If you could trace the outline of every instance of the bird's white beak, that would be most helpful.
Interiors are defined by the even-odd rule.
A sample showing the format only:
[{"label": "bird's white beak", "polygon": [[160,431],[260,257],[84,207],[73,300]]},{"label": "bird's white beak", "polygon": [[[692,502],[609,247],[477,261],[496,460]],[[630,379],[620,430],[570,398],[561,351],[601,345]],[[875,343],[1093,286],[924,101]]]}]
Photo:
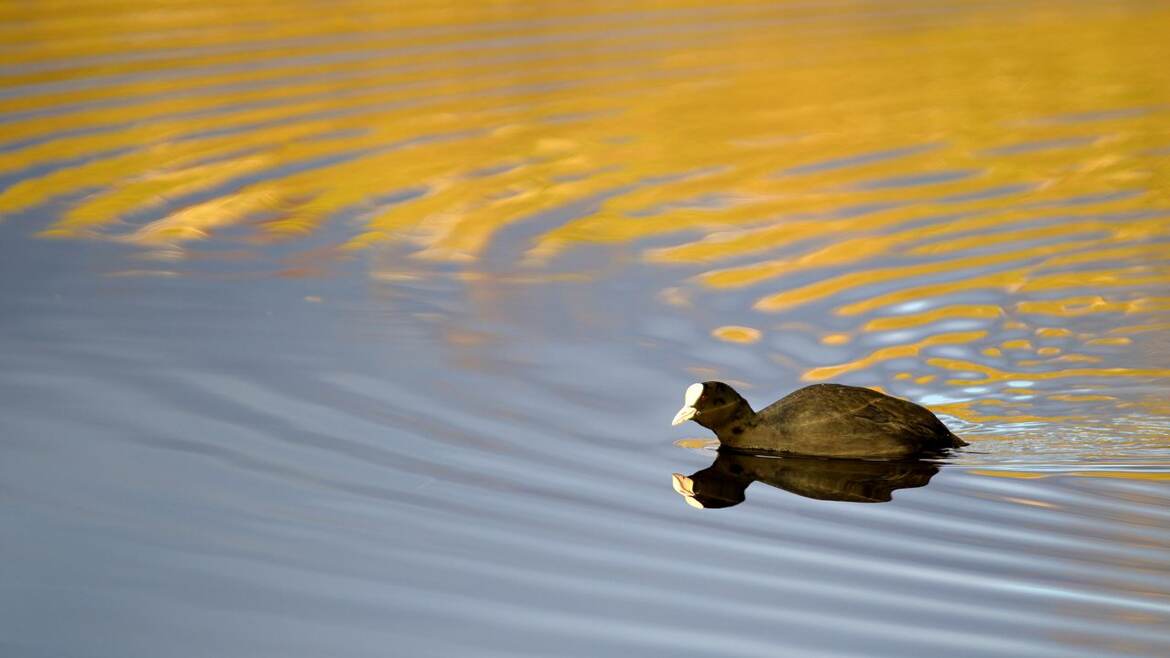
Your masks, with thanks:
[{"label": "bird's white beak", "polygon": [[673,427],[679,425],[693,418],[697,413],[697,409],[692,406],[684,406],[679,411],[674,418],[672,422]]}]

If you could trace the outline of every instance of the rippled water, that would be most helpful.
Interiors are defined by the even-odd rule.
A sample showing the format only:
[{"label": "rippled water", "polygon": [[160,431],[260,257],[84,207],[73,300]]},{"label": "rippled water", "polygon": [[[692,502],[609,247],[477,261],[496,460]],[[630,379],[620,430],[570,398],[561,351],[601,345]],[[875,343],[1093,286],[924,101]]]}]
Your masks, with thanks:
[{"label": "rippled water", "polygon": [[[557,3],[167,2],[0,2],[0,648],[4,656],[908,656],[1170,655],[1170,66],[1170,9],[1164,3],[1006,2]],[[690,381],[729,380],[760,406],[805,383],[828,380],[877,388],[933,407],[972,445],[943,463],[883,466],[719,458],[699,428],[668,426]],[[692,509],[699,484],[711,509]]]}]

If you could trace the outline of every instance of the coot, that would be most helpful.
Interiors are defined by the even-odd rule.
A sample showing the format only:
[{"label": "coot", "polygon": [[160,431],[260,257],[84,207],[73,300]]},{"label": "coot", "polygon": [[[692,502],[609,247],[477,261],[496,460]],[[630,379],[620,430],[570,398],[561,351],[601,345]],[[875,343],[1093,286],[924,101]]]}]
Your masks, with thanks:
[{"label": "coot", "polygon": [[818,384],[799,389],[758,412],[753,411],[749,403],[730,386],[722,382],[709,381],[692,385],[686,390],[683,407],[673,419],[674,426],[692,420],[714,431],[720,442],[720,448],[748,452],[778,452],[829,457],[893,459],[933,453],[967,444],[954,434],[930,411],[916,404],[865,388],[836,384]]}]

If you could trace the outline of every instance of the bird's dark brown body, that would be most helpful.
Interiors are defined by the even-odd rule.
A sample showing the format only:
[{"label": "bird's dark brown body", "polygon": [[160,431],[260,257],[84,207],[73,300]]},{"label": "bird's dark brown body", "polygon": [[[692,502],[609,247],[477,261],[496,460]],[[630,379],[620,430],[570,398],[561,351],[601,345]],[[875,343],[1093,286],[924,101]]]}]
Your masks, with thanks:
[{"label": "bird's dark brown body", "polygon": [[[753,452],[780,452],[829,457],[883,459],[895,459],[937,452],[967,444],[956,436],[930,411],[916,404],[864,388],[835,384],[819,384],[802,388],[756,413],[732,387],[720,382],[705,382],[688,389],[688,404],[676,417],[676,421],[691,419],[715,432],[723,449]],[[695,398],[696,386],[702,386],[701,393]]]}]

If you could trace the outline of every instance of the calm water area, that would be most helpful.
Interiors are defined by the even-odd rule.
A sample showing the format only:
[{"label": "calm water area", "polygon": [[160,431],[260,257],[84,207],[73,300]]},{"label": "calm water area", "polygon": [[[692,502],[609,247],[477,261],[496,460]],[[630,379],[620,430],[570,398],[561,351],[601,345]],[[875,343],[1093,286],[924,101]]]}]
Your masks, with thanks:
[{"label": "calm water area", "polygon": [[[0,656],[18,658],[726,656],[1170,656],[1170,3],[1073,1],[489,2],[0,0]],[[875,388],[929,406],[971,445],[943,459],[907,464],[718,456],[709,431],[669,424],[689,383],[713,379],[731,382],[758,408],[803,385],[830,381]],[[683,475],[719,494],[703,502],[679,493]]]}]

